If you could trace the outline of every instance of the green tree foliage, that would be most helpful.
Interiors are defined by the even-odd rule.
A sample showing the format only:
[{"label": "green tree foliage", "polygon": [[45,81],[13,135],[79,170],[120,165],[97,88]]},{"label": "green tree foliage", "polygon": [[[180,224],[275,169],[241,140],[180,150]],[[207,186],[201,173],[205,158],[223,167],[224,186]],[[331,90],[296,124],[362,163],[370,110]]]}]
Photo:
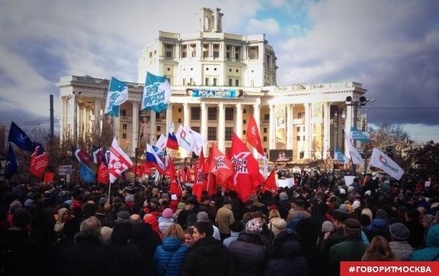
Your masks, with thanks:
[{"label": "green tree foliage", "polygon": [[426,180],[429,176],[436,180],[439,179],[439,144],[432,141],[430,141],[422,145],[412,149],[408,153],[406,159],[409,165],[406,169],[406,173],[419,180]]}]

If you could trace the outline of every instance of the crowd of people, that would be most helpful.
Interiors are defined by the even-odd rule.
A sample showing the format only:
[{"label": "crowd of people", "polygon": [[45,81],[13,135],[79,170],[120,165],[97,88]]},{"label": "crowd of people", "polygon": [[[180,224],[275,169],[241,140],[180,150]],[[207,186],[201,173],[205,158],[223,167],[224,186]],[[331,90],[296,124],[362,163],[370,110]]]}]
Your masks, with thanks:
[{"label": "crowd of people", "polygon": [[439,185],[435,181],[427,187],[421,182],[395,182],[385,177],[377,178],[367,175],[363,178],[355,178],[353,183],[346,187],[343,178],[318,174],[311,176],[304,172],[296,177],[296,185],[289,188],[280,188],[276,194],[268,192],[258,193],[243,203],[234,191],[218,189],[215,195],[204,193],[197,199],[188,187],[179,197],[169,194],[165,183],[120,183],[113,185],[109,196],[107,186],[92,186],[36,183],[32,184],[9,183],[1,185],[0,224],[0,275],[171,275],[339,275],[340,261],[439,261]]}]

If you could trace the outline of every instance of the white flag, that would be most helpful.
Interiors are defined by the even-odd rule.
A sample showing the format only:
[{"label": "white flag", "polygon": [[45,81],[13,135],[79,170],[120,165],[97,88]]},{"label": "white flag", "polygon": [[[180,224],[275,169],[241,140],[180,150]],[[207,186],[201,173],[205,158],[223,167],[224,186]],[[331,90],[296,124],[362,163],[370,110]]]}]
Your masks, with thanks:
[{"label": "white flag", "polygon": [[370,166],[372,166],[378,168],[382,170],[392,177],[398,180],[400,180],[404,172],[402,168],[388,156],[376,148],[374,148],[371,157],[370,162]]},{"label": "white flag", "polygon": [[351,159],[352,159],[353,164],[359,165],[363,165],[363,161],[361,156],[357,149],[353,146],[350,140],[351,140],[351,138],[349,134],[345,134],[345,139],[348,149],[349,154]]},{"label": "white flag", "polygon": [[192,152],[192,146],[193,148],[195,138],[194,137],[192,134],[191,129],[180,124],[180,125],[176,133],[176,136],[179,146],[183,147],[187,152]]},{"label": "white flag", "polygon": [[194,152],[198,157],[203,147],[205,147],[208,143],[207,139],[206,139],[199,133],[193,130],[191,130],[191,132],[194,138],[194,142],[191,151]]},{"label": "white flag", "polygon": [[166,146],[167,141],[167,137],[162,133],[157,141],[156,140],[155,147],[156,147],[161,150],[163,150]]},{"label": "white flag", "polygon": [[133,163],[129,156],[121,149],[116,139],[117,138],[114,138],[111,146],[109,151],[110,153],[110,157],[108,166],[109,172],[110,183],[113,183],[124,171],[129,169]]}]

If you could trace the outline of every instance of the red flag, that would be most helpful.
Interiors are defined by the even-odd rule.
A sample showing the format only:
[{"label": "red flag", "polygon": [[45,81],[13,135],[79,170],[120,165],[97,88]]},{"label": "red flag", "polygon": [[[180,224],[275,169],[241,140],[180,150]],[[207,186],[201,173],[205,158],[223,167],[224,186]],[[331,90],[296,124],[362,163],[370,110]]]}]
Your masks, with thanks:
[{"label": "red flag", "polygon": [[262,188],[262,192],[268,191],[275,195],[278,191],[276,183],[275,172],[273,169],[270,174],[267,179],[266,179]]},{"label": "red flag", "polygon": [[167,165],[165,173],[170,177],[170,190],[169,190],[171,194],[175,194],[179,197],[181,196],[182,192],[181,188],[176,177],[176,173],[175,169],[171,156],[169,156],[168,167]]},{"label": "red flag", "polygon": [[256,122],[253,116],[250,116],[249,122],[248,122],[246,134],[247,138],[247,142],[251,145],[263,156],[264,156],[264,152],[260,135]]},{"label": "red flag", "polygon": [[42,147],[38,146],[36,146],[34,151],[31,155],[30,166],[30,173],[35,176],[38,177],[42,177],[47,166],[49,162],[49,159],[47,155],[44,151]]},{"label": "red flag", "polygon": [[257,161],[253,156],[244,143],[235,133],[233,133],[231,150],[228,154],[229,159],[231,160],[234,165],[234,175],[230,179],[231,185],[239,196],[243,202],[247,201],[251,195],[255,195],[257,190],[258,186],[264,182],[264,179],[259,170],[259,165]]},{"label": "red flag", "polygon": [[109,171],[108,167],[106,163],[101,161],[98,166],[97,173],[97,182],[103,184],[108,184],[109,182]]},{"label": "red flag", "polygon": [[54,173],[52,172],[46,172],[48,173],[44,173],[44,175],[43,182],[48,183],[53,183],[54,181]]},{"label": "red flag", "polygon": [[213,143],[211,152],[212,158],[210,165],[209,171],[216,176],[216,182],[222,186],[226,186],[227,184],[228,178],[232,176],[234,172],[234,166],[230,159],[225,156],[218,148],[215,143]]}]

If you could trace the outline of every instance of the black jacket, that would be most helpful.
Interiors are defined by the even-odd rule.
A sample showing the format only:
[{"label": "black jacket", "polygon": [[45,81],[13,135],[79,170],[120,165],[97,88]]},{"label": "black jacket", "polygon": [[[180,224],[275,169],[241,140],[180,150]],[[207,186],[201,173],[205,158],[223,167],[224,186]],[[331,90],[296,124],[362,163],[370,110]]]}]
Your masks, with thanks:
[{"label": "black jacket", "polygon": [[259,234],[253,234],[242,232],[236,241],[232,242],[229,248],[236,262],[239,275],[253,275],[251,276],[262,275],[264,269],[269,256],[269,250],[270,246],[266,238]]}]

